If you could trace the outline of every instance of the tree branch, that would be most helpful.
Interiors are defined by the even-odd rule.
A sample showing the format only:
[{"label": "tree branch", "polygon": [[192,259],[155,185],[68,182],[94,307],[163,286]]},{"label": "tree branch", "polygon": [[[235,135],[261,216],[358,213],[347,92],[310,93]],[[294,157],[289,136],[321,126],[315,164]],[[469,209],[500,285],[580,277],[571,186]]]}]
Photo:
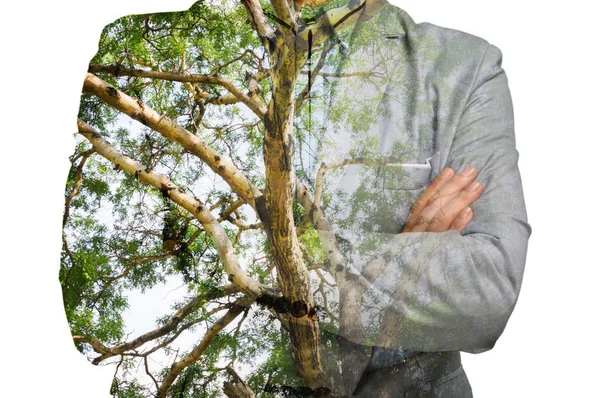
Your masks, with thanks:
[{"label": "tree branch", "polygon": [[318,171],[315,183],[315,189],[314,204],[318,207],[320,207],[322,193],[323,179],[326,171],[332,169],[348,165],[358,164],[369,165],[381,165],[393,163],[398,163],[406,154],[406,152],[402,152],[392,157],[384,157],[377,159],[372,159],[356,158],[344,159],[336,162],[328,163],[322,162]]},{"label": "tree branch", "polygon": [[[103,355],[110,355],[111,349],[100,342],[97,338],[90,336],[82,336],[76,335],[72,336],[74,343],[86,343],[92,346],[95,351]],[[97,364],[95,361],[95,359],[93,364]],[[109,356],[114,356],[113,354]]]},{"label": "tree branch", "polygon": [[109,65],[91,64],[88,69],[88,73],[108,73],[117,76],[132,76],[172,81],[194,83],[215,84],[223,87],[247,106],[262,120],[267,110],[256,96],[252,96],[241,91],[230,81],[218,75],[200,75],[183,73],[165,72],[139,69],[122,67],[121,65]]},{"label": "tree branch", "polygon": [[298,94],[295,105],[295,109],[296,113],[303,105],[305,99],[310,96],[310,89],[314,83],[317,75],[323,67],[327,56],[333,46],[333,41],[327,41],[322,51],[316,66],[309,74],[309,80],[307,84],[303,90]]},{"label": "tree branch", "polygon": [[[239,98],[234,95],[223,95],[215,96],[203,90],[195,83],[183,82],[184,86],[191,92],[195,101],[199,102],[204,100],[204,104],[224,105],[228,105],[241,102]],[[250,91],[247,95],[253,95]]]},{"label": "tree branch", "polygon": [[114,282],[116,280],[123,278],[129,274],[134,268],[140,265],[146,264],[166,257],[170,254],[160,254],[156,255],[146,256],[142,258],[138,258],[135,260],[131,260],[131,263],[125,267],[123,271],[120,274],[112,276],[108,275],[109,276],[101,276],[100,278],[108,283]]},{"label": "tree branch", "polygon": [[147,375],[151,378],[157,390],[159,389],[159,385],[156,379],[152,374],[149,369],[148,364],[148,357],[146,354],[143,358],[145,371]]},{"label": "tree branch", "polygon": [[173,363],[167,375],[162,382],[156,396],[160,398],[165,398],[167,395],[167,390],[173,383],[179,374],[188,366],[198,360],[219,332],[231,322],[250,305],[254,302],[254,298],[246,296],[237,300],[229,311],[209,328],[200,343],[179,361]]},{"label": "tree branch", "polygon": [[360,4],[356,1],[350,1],[347,6],[337,8],[329,10],[323,15],[308,29],[302,32],[302,37],[307,40],[308,38],[308,30],[311,30],[313,35],[313,45],[317,46],[338,32],[354,25],[360,21],[367,20],[377,13],[383,7],[389,3],[385,0],[365,0]]},{"label": "tree branch", "polygon": [[241,0],[242,3],[247,11],[249,19],[258,35],[269,52],[269,44],[276,36],[275,30],[266,17],[259,0]]},{"label": "tree branch", "polygon": [[[318,75],[324,77],[344,78],[349,77],[379,77],[383,79],[384,75],[378,72],[371,71],[363,72],[349,72],[341,73],[323,72],[317,71],[312,70],[311,75]],[[300,71],[300,74],[307,75],[309,71]]]},{"label": "tree branch", "polygon": [[162,175],[147,169],[138,162],[120,153],[101,137],[93,128],[78,119],[78,127],[79,133],[89,140],[99,154],[123,170],[160,190],[164,196],[169,198],[195,216],[210,236],[219,254],[220,259],[231,281],[247,294],[254,296],[260,295],[263,290],[256,281],[249,277],[241,267],[235,254],[232,244],[223,227],[210,212],[208,208],[198,199],[191,195],[186,193]]},{"label": "tree branch", "polygon": [[198,306],[207,301],[233,294],[239,291],[238,287],[232,284],[229,284],[204,294],[195,297],[182,307],[162,326],[146,333],[128,342],[118,344],[113,347],[107,347],[94,337],[82,336],[73,336],[73,341],[90,344],[95,351],[101,355],[93,360],[93,364],[97,365],[108,358],[119,355],[131,350],[138,348],[148,342],[163,336],[174,330],[180,323],[184,319],[195,310]]},{"label": "tree branch", "polygon": [[288,30],[292,33],[294,33],[297,31],[298,27],[295,21],[295,15],[294,2],[286,0],[269,0],[272,6],[275,13],[277,23]]},{"label": "tree branch", "polygon": [[[82,174],[83,168],[87,160],[95,151],[94,149],[90,149],[77,156],[77,158],[81,157],[81,160],[76,170],[76,181],[73,189],[67,197],[65,201],[65,208],[63,216],[63,220],[62,224],[64,229],[70,213],[70,205],[72,200],[78,192],[81,186],[83,178]],[[76,160],[74,158],[73,162]]]},{"label": "tree branch", "polygon": [[363,341],[364,331],[360,316],[360,305],[362,293],[370,287],[370,283],[362,276],[351,272],[341,251],[331,225],[321,208],[311,199],[306,187],[297,179],[296,184],[296,197],[298,201],[309,215],[315,229],[319,234],[326,258],[323,269],[332,274],[339,289],[339,304],[340,308],[339,325],[340,333],[347,338],[351,338],[355,341]]},{"label": "tree branch", "polygon": [[228,366],[227,365],[226,370],[233,378],[233,381],[225,381],[223,384],[223,391],[227,397],[232,398],[254,398],[255,396],[253,392],[247,385],[241,377],[235,371],[232,367]]},{"label": "tree branch", "polygon": [[262,196],[262,192],[251,183],[233,163],[211,147],[204,141],[166,117],[162,116],[139,100],[133,98],[120,91],[92,74],[88,73],[84,82],[84,91],[93,94],[112,107],[126,114],[136,120],[158,132],[165,137],[175,141],[205,162],[210,168],[227,182],[235,192],[255,209],[255,198]]}]

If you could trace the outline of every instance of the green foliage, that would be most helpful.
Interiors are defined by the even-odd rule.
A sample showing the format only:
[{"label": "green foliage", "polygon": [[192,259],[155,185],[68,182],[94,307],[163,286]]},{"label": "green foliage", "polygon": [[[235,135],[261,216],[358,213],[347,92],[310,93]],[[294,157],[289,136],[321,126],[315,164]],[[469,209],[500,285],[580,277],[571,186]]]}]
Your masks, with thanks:
[{"label": "green foliage", "polygon": [[[109,347],[145,333],[125,324],[124,314],[132,292],[146,292],[174,281],[184,286],[189,297],[206,294],[229,282],[209,232],[188,212],[160,192],[93,153],[84,164],[79,190],[70,202],[59,275],[66,314],[73,335],[93,337]],[[163,72],[218,75],[245,90],[249,76],[269,67],[265,50],[254,31],[241,2],[198,1],[188,11],[123,17],[106,26],[99,40],[98,51],[90,63]],[[265,188],[263,157],[264,124],[242,104],[216,105],[210,100],[231,94],[221,86],[199,83],[194,89],[178,82],[98,73],[99,77],[205,140],[208,145],[228,157],[256,187]],[[250,308],[242,325],[234,325],[218,334],[198,361],[187,367],[170,388],[169,397],[221,397],[224,362],[253,368],[246,381],[256,391],[261,391],[268,376],[273,384],[301,385],[291,355],[289,337],[266,311]],[[163,175],[187,193],[197,196],[219,218],[238,198],[206,164],[173,141],[120,114],[94,96],[83,93],[78,116],[98,130],[117,150],[141,163],[147,169]],[[364,136],[378,119],[372,105],[382,100],[383,92],[361,100],[355,95],[340,95],[333,105],[325,99],[337,85],[337,79],[316,77],[311,100],[297,111],[294,121],[297,175],[304,182],[312,182],[317,147],[327,140],[317,122],[324,113],[334,125],[348,129],[360,144],[352,155],[368,156],[378,143]],[[243,267],[258,282],[277,287],[277,277],[268,268],[272,265],[266,236],[261,229],[240,230],[234,221],[247,225],[258,222],[252,209],[245,204],[221,222]],[[234,301],[234,297],[202,302],[174,328],[153,343],[165,345],[159,352],[172,356],[150,369],[159,379],[169,371],[171,362],[191,349],[177,346],[180,335],[197,343],[210,327],[225,312],[208,313],[216,307]],[[110,393],[119,398],[153,396],[154,387],[151,380],[138,381],[141,358],[124,356]],[[389,213],[369,221],[361,201],[386,200],[365,188],[349,199],[352,209],[341,223],[366,225],[384,223]],[[322,71],[334,74],[351,56],[347,43],[352,33],[344,30],[331,40],[335,43]],[[316,264],[326,261],[318,232],[310,224],[299,239]],[[89,143],[79,136],[66,184],[66,197],[79,185],[77,170],[79,155],[89,148]],[[334,0],[319,9],[304,9],[302,17],[308,24],[332,8],[348,3],[344,0]],[[332,215],[342,211],[340,198],[325,190],[323,207]],[[167,314],[156,314],[158,328],[170,324],[173,314],[188,302],[180,299]],[[271,98],[271,78],[258,81],[261,101],[267,105]],[[359,91],[365,80],[356,78],[344,85],[347,94]],[[306,213],[298,202],[293,203],[294,222],[299,226]],[[357,41],[359,47],[371,44],[378,33],[366,31]],[[307,84],[307,74],[300,74],[295,90],[298,94]],[[96,357],[87,344],[78,343],[78,349]],[[312,67],[318,61],[322,47],[313,50]],[[272,19],[272,6],[262,1],[266,14]],[[324,321],[324,326],[333,329],[336,318]],[[193,95],[199,91],[205,94],[199,99]]]},{"label": "green foliage", "polygon": [[300,237],[300,241],[305,247],[310,255],[316,263],[322,263],[325,259],[325,254],[322,247],[320,237],[318,233],[311,224],[305,231]]},{"label": "green foliage", "polygon": [[268,380],[271,385],[284,385],[297,387],[302,385],[294,364],[290,359],[292,354],[289,342],[289,336],[285,334],[278,334],[264,335],[272,340],[268,358],[247,378],[247,383],[252,390],[257,392],[261,392],[261,396],[268,397],[273,397],[272,393],[264,392],[264,388]]}]

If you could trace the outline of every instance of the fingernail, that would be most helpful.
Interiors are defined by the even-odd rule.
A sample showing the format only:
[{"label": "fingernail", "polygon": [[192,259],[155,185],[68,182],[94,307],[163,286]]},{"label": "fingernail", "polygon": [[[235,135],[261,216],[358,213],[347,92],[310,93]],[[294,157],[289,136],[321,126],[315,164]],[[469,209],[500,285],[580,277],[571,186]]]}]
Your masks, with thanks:
[{"label": "fingernail", "polygon": [[446,179],[452,176],[453,174],[453,169],[451,168],[446,168],[442,171],[441,175],[442,179]]},{"label": "fingernail", "polygon": [[467,188],[467,190],[471,191],[475,191],[478,190],[481,184],[481,183],[477,181],[473,181]]},{"label": "fingernail", "polygon": [[475,168],[471,166],[470,166],[459,173],[463,176],[468,177],[472,176],[475,171]]},{"label": "fingernail", "polygon": [[469,207],[465,209],[462,212],[462,216],[465,217],[469,216],[469,215],[472,211],[473,210]]}]

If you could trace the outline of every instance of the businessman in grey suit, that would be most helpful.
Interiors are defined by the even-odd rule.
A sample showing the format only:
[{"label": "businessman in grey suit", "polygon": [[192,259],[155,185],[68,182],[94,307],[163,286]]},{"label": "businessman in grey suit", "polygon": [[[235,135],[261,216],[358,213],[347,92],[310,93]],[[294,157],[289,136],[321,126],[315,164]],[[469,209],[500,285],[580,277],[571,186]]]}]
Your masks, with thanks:
[{"label": "businessman in grey suit", "polygon": [[521,285],[531,227],[527,221],[515,143],[512,102],[499,48],[476,36],[426,23],[416,24],[405,11],[388,3],[374,17],[358,22],[333,50],[343,61],[333,70],[323,70],[339,77],[333,83],[327,112],[324,117],[317,164],[323,176],[323,209],[331,223],[331,229],[318,231],[323,236],[333,234],[345,258],[346,274],[327,295],[330,316],[320,323],[326,341],[337,341],[336,352],[342,363],[342,380],[332,380],[332,395],[374,397],[468,397],[473,395],[460,361],[460,351],[479,353],[492,349],[503,331],[516,303]]}]

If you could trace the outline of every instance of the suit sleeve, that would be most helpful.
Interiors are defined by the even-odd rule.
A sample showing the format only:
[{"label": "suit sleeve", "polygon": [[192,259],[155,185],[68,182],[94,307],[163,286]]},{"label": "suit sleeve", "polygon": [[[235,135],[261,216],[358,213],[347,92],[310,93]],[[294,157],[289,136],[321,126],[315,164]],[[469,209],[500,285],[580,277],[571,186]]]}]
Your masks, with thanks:
[{"label": "suit sleeve", "polygon": [[[513,108],[506,75],[502,67],[502,53],[496,46],[490,44],[482,59],[468,99],[462,114],[445,166],[458,170],[472,164],[479,172],[477,179],[484,184],[483,194],[472,205],[474,217],[462,234],[454,231],[397,234],[393,239],[396,250],[386,272],[377,279],[375,286],[392,298],[381,321],[388,334],[386,346],[400,346],[405,349],[424,351],[460,350],[473,353],[483,352],[492,348],[504,329],[517,301],[523,277],[528,240],[532,230],[527,219],[518,164],[518,153],[515,147]],[[396,278],[389,278],[394,271]]]}]

